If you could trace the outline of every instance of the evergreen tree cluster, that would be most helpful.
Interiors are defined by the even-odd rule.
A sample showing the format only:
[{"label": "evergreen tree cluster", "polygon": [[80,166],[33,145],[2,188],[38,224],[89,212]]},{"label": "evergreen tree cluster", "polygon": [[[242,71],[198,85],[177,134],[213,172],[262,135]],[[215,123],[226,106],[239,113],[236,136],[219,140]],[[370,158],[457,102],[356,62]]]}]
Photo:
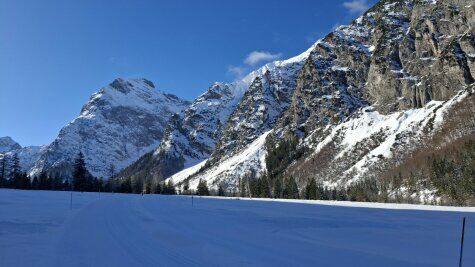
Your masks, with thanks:
[{"label": "evergreen tree cluster", "polygon": [[6,156],[0,159],[0,188],[26,189],[29,190],[71,190],[83,192],[110,192],[133,193],[160,194],[176,194],[176,190],[172,183],[157,182],[157,180],[147,180],[136,177],[120,180],[115,179],[114,174],[115,170],[112,164],[109,169],[110,175],[109,179],[105,181],[101,178],[97,178],[91,175],[87,169],[84,156],[80,151],[74,161],[72,175],[72,179],[63,179],[57,175],[45,172],[41,172],[38,176],[30,177],[25,173],[21,171],[19,159],[16,154],[11,157],[11,159]]},{"label": "evergreen tree cluster", "polygon": [[91,175],[88,171],[85,164],[84,155],[80,152],[77,157],[74,163],[72,186],[73,191],[88,192],[95,192],[104,191],[104,183],[102,179],[103,178],[99,179]]},{"label": "evergreen tree cluster", "polygon": [[200,179],[200,180],[197,187],[197,195],[204,196],[209,196],[210,194],[209,188],[208,187],[206,181],[204,181]]},{"label": "evergreen tree cluster", "polygon": [[239,180],[239,195],[242,197],[269,198],[275,198],[296,199],[300,198],[299,190],[296,182],[294,178],[290,177],[286,179],[283,179],[283,184],[280,178],[274,178],[272,181],[267,174],[257,177],[253,174],[249,174],[240,179]]},{"label": "evergreen tree cluster", "polygon": [[43,171],[38,177],[33,177],[33,179],[27,175],[27,173],[21,171],[20,162],[17,154],[15,154],[10,158],[6,155],[4,155],[0,162],[0,188],[7,188],[29,190],[70,190],[70,185],[68,181],[64,181],[59,177],[54,175],[50,175]]},{"label": "evergreen tree cluster", "polygon": [[172,195],[177,194],[175,186],[170,182],[166,183],[162,181],[158,181],[157,179],[152,179],[148,177],[144,178],[139,176],[130,177],[118,179],[114,177],[109,179],[106,183],[109,185],[107,191],[123,193],[148,194],[157,194]]},{"label": "evergreen tree cluster", "polygon": [[295,138],[286,139],[281,141],[277,143],[273,139],[269,139],[266,145],[267,153],[265,160],[267,168],[267,172],[270,179],[274,178],[281,175],[288,166],[295,160],[301,157],[304,151],[298,148],[298,139],[294,137]]}]

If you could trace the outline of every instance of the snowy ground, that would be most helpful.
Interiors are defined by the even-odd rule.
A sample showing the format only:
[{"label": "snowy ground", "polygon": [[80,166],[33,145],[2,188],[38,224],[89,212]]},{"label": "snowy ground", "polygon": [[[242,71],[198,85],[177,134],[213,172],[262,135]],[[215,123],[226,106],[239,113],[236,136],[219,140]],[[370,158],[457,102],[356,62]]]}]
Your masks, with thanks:
[{"label": "snowy ground", "polygon": [[458,266],[458,260],[461,217],[467,216],[466,242],[464,266],[475,266],[475,212],[458,212],[378,209],[267,201],[254,201],[202,198],[194,198],[193,208],[189,197],[174,196],[107,194],[89,193],[74,193],[72,211],[69,205],[70,196],[69,192],[55,192],[0,190],[0,266]]}]

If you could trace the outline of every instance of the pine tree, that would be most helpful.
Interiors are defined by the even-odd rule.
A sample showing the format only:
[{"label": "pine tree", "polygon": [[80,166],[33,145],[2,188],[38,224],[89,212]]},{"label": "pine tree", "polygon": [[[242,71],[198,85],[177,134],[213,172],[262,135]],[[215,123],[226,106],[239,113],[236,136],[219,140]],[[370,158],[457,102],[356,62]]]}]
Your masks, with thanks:
[{"label": "pine tree", "polygon": [[316,195],[316,199],[319,200],[323,200],[328,199],[326,195],[326,191],[324,187],[324,186],[320,185],[322,184],[317,184]]},{"label": "pine tree", "polygon": [[15,153],[12,158],[12,163],[11,170],[12,168],[11,174],[12,172],[12,177],[15,181],[16,180],[18,179],[21,173],[20,161],[18,155]]},{"label": "pine tree", "polygon": [[151,194],[152,191],[151,186],[152,188],[151,184],[151,181],[147,179],[144,183],[144,193],[147,194]]},{"label": "pine tree", "polygon": [[270,198],[271,196],[271,188],[269,180],[269,177],[265,174],[261,177],[260,182],[260,197],[265,198]]},{"label": "pine tree", "polygon": [[284,187],[284,198],[293,199],[297,199],[299,198],[299,194],[298,187],[296,183],[294,178],[292,176],[287,179]]},{"label": "pine tree", "polygon": [[218,196],[225,196],[225,190],[223,185],[221,183],[218,187]]},{"label": "pine tree", "polygon": [[198,184],[197,190],[197,194],[201,196],[208,196],[209,194],[209,190],[206,181],[200,180]]},{"label": "pine tree", "polygon": [[239,178],[239,191],[240,197],[246,197],[247,195],[247,190],[246,181],[245,183],[244,179]]},{"label": "pine tree", "polygon": [[143,191],[143,182],[141,177],[136,176],[132,176],[131,178],[131,182],[132,192],[138,194],[142,193]]},{"label": "pine tree", "polygon": [[31,187],[33,190],[37,190],[39,189],[39,185],[38,178],[35,176],[32,181],[32,183]]},{"label": "pine tree", "polygon": [[52,190],[53,188],[53,181],[52,177],[48,174],[47,178],[46,179],[45,189],[48,190]]},{"label": "pine tree", "polygon": [[73,189],[76,191],[87,191],[88,187],[87,180],[87,171],[83,153],[79,152],[76,159],[74,164],[73,177]]},{"label": "pine tree", "polygon": [[46,190],[47,188],[48,179],[47,174],[45,171],[42,171],[39,176],[38,179],[38,189],[42,190]]},{"label": "pine tree", "polygon": [[12,188],[19,189],[23,189],[24,185],[24,181],[21,170],[19,158],[17,154],[15,153],[12,157],[11,171],[10,172],[11,176],[9,182]]},{"label": "pine tree", "polygon": [[316,182],[314,178],[313,178],[309,180],[305,189],[305,198],[307,199],[314,200],[318,199],[317,196],[317,187]]},{"label": "pine tree", "polygon": [[7,179],[6,175],[7,161],[8,160],[7,155],[3,155],[2,160],[0,167],[1,167],[0,174],[0,188],[3,187],[7,187]]},{"label": "pine tree", "polygon": [[189,184],[189,180],[185,180],[185,182],[184,182],[182,187],[183,189],[182,195],[183,194],[190,194]]},{"label": "pine tree", "polygon": [[172,182],[173,181],[169,180],[167,186],[168,190],[168,194],[173,195],[177,194],[176,193],[175,187]]},{"label": "pine tree", "polygon": [[26,172],[20,172],[17,179],[18,179],[19,186],[17,187],[20,189],[30,189],[31,187],[31,182]]},{"label": "pine tree", "polygon": [[129,178],[125,178],[119,181],[118,191],[122,193],[132,193],[131,179]]},{"label": "pine tree", "polygon": [[283,189],[282,182],[280,178],[276,178],[274,181],[273,192],[273,197],[276,198],[283,198]]},{"label": "pine tree", "polygon": [[154,194],[160,194],[162,189],[161,190],[161,186],[159,180],[157,178],[153,178],[151,188],[151,193]]},{"label": "pine tree", "polygon": [[113,179],[115,174],[115,166],[112,164],[111,163],[108,169],[108,171],[109,179]]},{"label": "pine tree", "polygon": [[173,195],[176,194],[176,191],[174,186],[172,182],[170,181],[167,182],[169,183],[163,183],[161,187],[161,194],[169,195]]},{"label": "pine tree", "polygon": [[67,191],[71,190],[70,182],[67,180],[65,180],[62,185],[63,190]]},{"label": "pine tree", "polygon": [[55,175],[54,174],[51,178],[52,184],[51,189],[54,190],[62,190],[63,185],[62,180],[59,176]]}]

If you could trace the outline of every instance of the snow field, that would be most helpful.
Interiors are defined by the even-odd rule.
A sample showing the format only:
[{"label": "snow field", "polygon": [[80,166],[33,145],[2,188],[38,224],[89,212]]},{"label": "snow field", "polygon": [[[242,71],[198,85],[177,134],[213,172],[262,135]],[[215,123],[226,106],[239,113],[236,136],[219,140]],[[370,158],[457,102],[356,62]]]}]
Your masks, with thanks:
[{"label": "snow field", "polygon": [[246,201],[235,199],[206,198],[194,197],[192,206],[191,197],[177,196],[80,193],[73,193],[73,210],[69,208],[70,192],[0,190],[0,266],[458,266],[461,219],[467,217],[464,266],[475,266],[475,242],[475,215],[472,208],[458,210],[463,212],[382,209],[323,205],[319,203],[311,205],[281,201]]}]

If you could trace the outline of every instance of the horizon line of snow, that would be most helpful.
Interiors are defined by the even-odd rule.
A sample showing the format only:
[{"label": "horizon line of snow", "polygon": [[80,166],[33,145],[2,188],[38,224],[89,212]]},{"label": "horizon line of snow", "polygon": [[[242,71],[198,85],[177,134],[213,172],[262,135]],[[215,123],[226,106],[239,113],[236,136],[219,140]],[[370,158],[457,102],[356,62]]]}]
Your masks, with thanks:
[{"label": "horizon line of snow", "polygon": [[[365,202],[340,201],[332,200],[314,200],[292,199],[283,199],[261,198],[237,197],[206,196],[202,196],[192,195],[195,197],[214,199],[239,200],[253,201],[276,202],[304,204],[328,206],[333,206],[355,208],[387,209],[390,210],[404,210],[427,211],[437,211],[458,212],[462,212],[475,213],[475,207],[442,206],[428,205],[415,204],[393,203]],[[175,195],[178,197],[191,197],[191,195]]]}]

